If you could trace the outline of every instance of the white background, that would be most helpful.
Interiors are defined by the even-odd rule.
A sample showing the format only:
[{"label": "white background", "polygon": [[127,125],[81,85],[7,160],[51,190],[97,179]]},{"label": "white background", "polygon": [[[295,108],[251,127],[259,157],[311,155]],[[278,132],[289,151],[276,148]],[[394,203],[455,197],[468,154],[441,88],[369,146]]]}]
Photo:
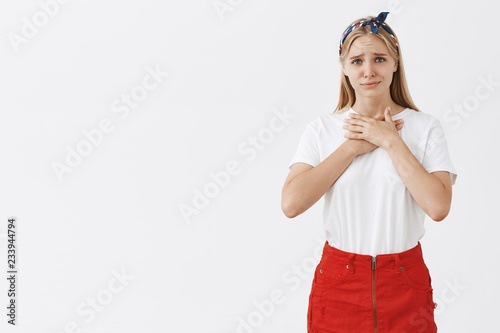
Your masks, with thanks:
[{"label": "white background", "polygon": [[[389,10],[387,21],[399,37],[410,91],[418,108],[439,118],[446,132],[450,154],[458,173],[450,215],[440,223],[425,219],[426,235],[421,241],[433,283],[439,332],[492,332],[498,326],[499,266],[497,191],[500,78],[497,5],[490,1],[359,1],[353,2],[278,0],[164,1],[70,1],[55,8],[53,0],[0,2],[1,171],[0,240],[1,255],[0,312],[1,332],[81,332],[306,333],[306,310],[314,267],[323,244],[322,217],[323,199],[297,218],[289,220],[280,209],[281,190],[302,130],[316,116],[333,111],[338,101],[339,84],[338,43],[341,34],[352,20]],[[18,270],[17,327],[7,325],[6,235],[7,217],[17,217]],[[196,213],[185,219],[179,210],[182,205],[193,206],[195,192],[214,182],[209,172],[218,173],[234,160],[240,170]],[[168,73],[126,117],[115,107],[125,108],[120,96],[139,92],[149,68]],[[251,148],[249,137],[264,136],[273,118],[284,111],[295,116],[278,131],[252,155],[242,153],[241,147]],[[89,153],[59,179],[52,165],[66,162],[68,151],[79,146]],[[92,146],[82,132],[95,130],[105,118],[115,127]],[[11,41],[29,31],[26,25],[37,20],[38,27],[18,46]],[[272,293],[281,293],[280,303],[269,306]],[[42,4],[51,3],[52,17],[43,13]],[[122,273],[129,277],[123,283],[114,277]],[[228,7],[218,12],[216,3]],[[487,89],[483,81],[496,82]],[[96,311],[89,305],[94,298]]]}]

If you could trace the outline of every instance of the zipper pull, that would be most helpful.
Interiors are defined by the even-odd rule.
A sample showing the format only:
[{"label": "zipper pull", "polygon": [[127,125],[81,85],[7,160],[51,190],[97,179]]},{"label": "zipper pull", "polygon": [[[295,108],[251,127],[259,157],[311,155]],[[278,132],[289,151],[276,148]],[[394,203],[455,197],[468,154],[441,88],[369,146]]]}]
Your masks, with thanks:
[{"label": "zipper pull", "polygon": [[375,269],[376,267],[376,256],[372,256],[372,268]]}]

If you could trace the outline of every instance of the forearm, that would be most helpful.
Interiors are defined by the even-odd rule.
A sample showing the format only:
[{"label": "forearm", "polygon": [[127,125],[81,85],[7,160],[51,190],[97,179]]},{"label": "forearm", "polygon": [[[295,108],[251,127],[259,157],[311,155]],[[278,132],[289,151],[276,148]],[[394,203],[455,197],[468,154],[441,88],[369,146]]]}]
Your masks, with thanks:
[{"label": "forearm", "polygon": [[325,159],[315,167],[308,171],[295,177],[287,186],[284,190],[283,197],[288,198],[287,206],[292,213],[290,217],[298,216],[308,209],[321,198],[324,194],[335,182],[347,168],[356,156],[351,147],[348,139]]},{"label": "forearm", "polygon": [[427,215],[434,220],[438,219],[437,217],[443,215],[443,211],[446,211],[449,206],[448,200],[444,186],[440,179],[430,174],[417,159],[400,136],[396,135],[386,142],[384,148],[388,153],[399,175],[414,199]]}]

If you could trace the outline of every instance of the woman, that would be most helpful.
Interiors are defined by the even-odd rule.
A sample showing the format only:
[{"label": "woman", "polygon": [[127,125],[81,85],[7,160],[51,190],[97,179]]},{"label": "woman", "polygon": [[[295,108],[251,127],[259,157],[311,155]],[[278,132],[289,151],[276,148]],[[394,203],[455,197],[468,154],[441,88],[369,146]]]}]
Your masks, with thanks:
[{"label": "woman", "polygon": [[389,12],[382,12],[376,17],[371,16],[354,21],[342,35],[339,52],[342,69],[340,98],[335,112],[319,116],[308,125],[301,136],[297,150],[289,165],[290,171],[282,190],[282,209],[286,216],[292,218],[304,212],[325,195],[323,219],[326,239],[321,259],[315,271],[310,294],[307,320],[309,333],[360,332],[436,332],[433,295],[430,273],[424,261],[420,241],[425,232],[424,225],[425,213],[435,221],[441,221],[449,214],[452,190],[457,174],[449,156],[445,134],[438,119],[417,109],[412,100],[406,84],[401,52],[396,35],[384,21]]}]

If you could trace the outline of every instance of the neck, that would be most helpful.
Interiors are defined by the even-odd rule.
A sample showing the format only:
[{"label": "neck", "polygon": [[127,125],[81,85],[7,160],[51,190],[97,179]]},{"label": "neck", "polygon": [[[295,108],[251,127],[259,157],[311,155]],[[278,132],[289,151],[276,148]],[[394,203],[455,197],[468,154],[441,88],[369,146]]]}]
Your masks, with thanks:
[{"label": "neck", "polygon": [[384,117],[385,110],[387,107],[391,107],[392,117],[405,109],[397,104],[388,96],[385,98],[363,98],[365,97],[358,98],[358,95],[352,109],[362,115],[374,118],[379,118]]}]

